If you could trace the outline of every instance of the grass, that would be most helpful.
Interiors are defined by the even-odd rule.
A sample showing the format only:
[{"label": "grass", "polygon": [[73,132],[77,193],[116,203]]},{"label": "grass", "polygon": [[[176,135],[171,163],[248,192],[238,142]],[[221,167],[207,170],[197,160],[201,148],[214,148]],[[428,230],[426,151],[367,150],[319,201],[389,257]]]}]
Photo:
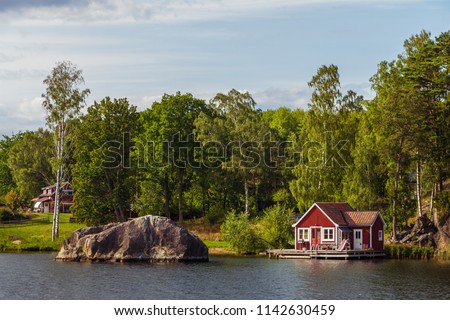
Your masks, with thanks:
[{"label": "grass", "polygon": [[220,248],[229,249],[229,245],[228,242],[224,241],[217,241],[203,240],[203,241],[208,248]]},{"label": "grass", "polygon": [[385,244],[385,249],[387,257],[400,259],[404,258],[411,259],[427,259],[435,257],[436,253],[435,249],[431,247],[425,246],[421,247],[416,245],[415,246],[411,246],[399,244]]},{"label": "grass", "polygon": [[205,244],[208,248],[210,254],[215,255],[234,255],[235,253],[230,247],[228,242],[221,240],[220,225],[207,223],[203,217],[198,219],[194,219],[188,220],[183,223],[185,228],[199,237]]},{"label": "grass", "polygon": [[31,220],[44,220],[47,222],[42,222],[38,224],[26,225],[17,225],[0,228],[0,251],[7,252],[34,251],[59,251],[63,241],[71,235],[71,233],[77,229],[85,226],[84,224],[76,223],[70,223],[69,220],[72,214],[61,214],[59,227],[59,239],[54,242],[51,239],[52,228],[51,215],[47,214],[36,214]]},{"label": "grass", "polygon": [[[70,236],[72,232],[86,225],[78,223],[70,223],[69,220],[72,214],[61,214],[60,219],[60,235],[58,240],[54,242],[51,240],[52,220],[52,214],[37,213],[33,215],[32,221],[40,223],[30,225],[26,224],[22,225],[14,225],[6,227],[0,227],[0,252],[42,251],[59,251],[63,241]],[[224,241],[220,241],[220,235],[219,226],[204,225],[202,221],[196,220],[186,222],[186,227],[195,234],[199,236],[213,254],[229,253],[229,247],[228,243]]]}]

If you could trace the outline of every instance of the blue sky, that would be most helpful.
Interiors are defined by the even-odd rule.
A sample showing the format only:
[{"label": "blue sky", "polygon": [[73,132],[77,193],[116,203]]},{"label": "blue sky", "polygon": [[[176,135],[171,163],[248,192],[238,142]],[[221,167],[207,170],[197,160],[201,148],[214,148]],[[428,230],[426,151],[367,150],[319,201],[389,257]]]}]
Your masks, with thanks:
[{"label": "blue sky", "polygon": [[42,0],[0,0],[0,134],[36,129],[45,125],[45,114],[41,105],[41,94],[46,90],[42,82],[58,61],[69,60],[82,69],[86,85],[91,91],[88,104],[108,96],[117,98],[126,97],[142,111],[165,93],[188,92],[199,98],[209,99],[219,92],[226,92],[233,88],[250,91],[261,109],[274,108],[284,105],[293,108],[306,108],[311,93],[306,84],[321,65],[334,63],[339,67],[343,91],[351,89],[368,98],[372,97],[369,79],[375,72],[379,61],[394,59],[402,50],[403,40],[425,29],[435,36],[450,29],[450,1],[444,0],[254,0],[250,1],[236,0],[221,1],[199,0]]}]

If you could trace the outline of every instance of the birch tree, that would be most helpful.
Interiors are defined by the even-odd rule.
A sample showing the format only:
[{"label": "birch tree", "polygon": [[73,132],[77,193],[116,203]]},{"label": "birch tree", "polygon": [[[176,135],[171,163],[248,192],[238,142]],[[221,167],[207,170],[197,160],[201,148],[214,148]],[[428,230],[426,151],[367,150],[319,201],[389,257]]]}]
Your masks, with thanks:
[{"label": "birch tree", "polygon": [[59,217],[60,191],[64,177],[64,171],[63,164],[68,154],[65,148],[66,140],[70,127],[69,122],[78,117],[87,97],[90,92],[89,89],[80,89],[79,86],[85,83],[81,71],[69,61],[63,61],[57,63],[50,74],[46,78],[43,82],[47,87],[45,93],[41,95],[44,100],[42,104],[47,113],[46,121],[48,126],[54,133],[55,149],[55,159],[54,163],[56,171],[56,187],[52,231],[52,241],[56,240],[59,235]]}]

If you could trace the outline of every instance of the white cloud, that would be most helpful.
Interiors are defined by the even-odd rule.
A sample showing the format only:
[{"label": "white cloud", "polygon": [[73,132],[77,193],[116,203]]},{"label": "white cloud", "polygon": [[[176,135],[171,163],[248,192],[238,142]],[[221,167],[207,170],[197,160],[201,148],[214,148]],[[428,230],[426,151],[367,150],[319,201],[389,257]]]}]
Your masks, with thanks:
[{"label": "white cloud", "polygon": [[[13,133],[18,133],[19,131],[36,130],[37,128],[45,126],[45,112],[42,106],[42,98],[38,97],[28,99],[23,99],[19,102],[15,103],[9,103],[6,101],[0,102],[0,136],[4,134],[9,135]],[[13,108],[12,105],[18,106]]]},{"label": "white cloud", "polygon": [[0,15],[0,20],[15,24],[28,23],[32,24],[39,23],[45,24],[54,23],[131,22],[176,22],[219,19],[243,15],[255,15],[260,11],[320,4],[350,4],[379,6],[384,5],[391,5],[416,2],[421,0],[280,0],[276,1],[270,0],[252,0],[248,1],[238,0],[157,0],[150,1],[141,0],[91,0],[87,1],[69,1],[62,5],[33,6],[33,2],[28,6],[24,5],[7,7]]},{"label": "white cloud", "polygon": [[45,112],[42,106],[43,98],[39,97],[34,97],[36,98],[30,99],[25,98],[21,101],[17,109],[14,111],[13,116],[21,119],[28,120],[32,121],[45,118]]},{"label": "white cloud", "polygon": [[133,105],[137,106],[138,111],[141,111],[151,107],[151,106],[155,101],[159,101],[162,99],[162,95],[156,95],[154,96],[146,96],[139,98],[130,99],[130,103]]},{"label": "white cloud", "polygon": [[298,87],[294,89],[278,88],[269,88],[261,91],[257,91],[252,95],[256,102],[258,107],[264,109],[274,109],[283,106],[291,108],[297,108],[306,109],[311,96],[311,90],[305,86],[295,86]]}]

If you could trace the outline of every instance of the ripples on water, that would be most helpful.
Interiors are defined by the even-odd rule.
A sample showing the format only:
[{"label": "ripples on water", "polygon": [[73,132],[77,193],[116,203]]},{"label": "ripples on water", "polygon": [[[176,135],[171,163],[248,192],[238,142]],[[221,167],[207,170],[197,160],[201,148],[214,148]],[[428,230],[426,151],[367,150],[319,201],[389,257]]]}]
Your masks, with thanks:
[{"label": "ripples on water", "polygon": [[450,262],[403,260],[372,260],[350,261],[324,260],[271,260],[259,257],[224,257],[212,256],[209,263],[171,264],[124,264],[56,262],[51,254],[0,254],[0,299],[146,299],[150,300],[165,299],[450,299]]}]

